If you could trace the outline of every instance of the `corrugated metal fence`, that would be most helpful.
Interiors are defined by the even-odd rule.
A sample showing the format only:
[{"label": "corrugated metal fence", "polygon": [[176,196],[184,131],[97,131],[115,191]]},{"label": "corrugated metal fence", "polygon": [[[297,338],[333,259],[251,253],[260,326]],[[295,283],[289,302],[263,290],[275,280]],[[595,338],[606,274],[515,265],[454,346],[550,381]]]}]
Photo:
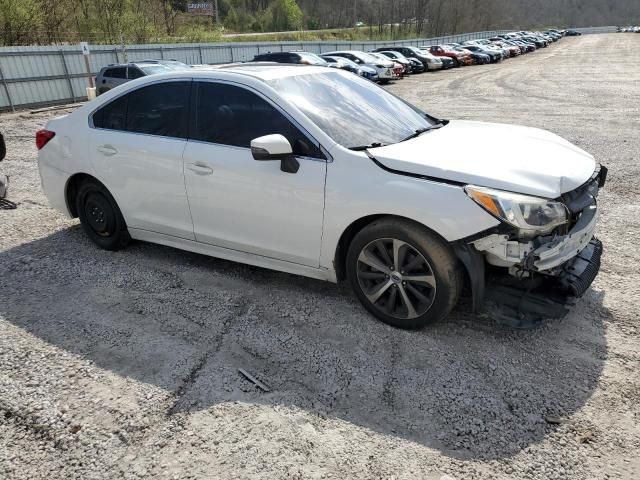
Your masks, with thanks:
[{"label": "corrugated metal fence", "polygon": [[[0,111],[21,108],[60,104],[85,100],[87,83],[85,63],[79,46],[75,45],[60,46],[30,46],[0,47]],[[392,41],[294,42],[252,42],[205,44],[159,44],[119,46],[107,45],[91,46],[90,67],[95,76],[104,65],[125,61],[134,61],[146,59],[173,59],[192,64],[214,64],[249,61],[258,53],[299,49],[316,53],[344,49],[369,51],[387,45],[408,45],[417,46],[464,41],[495,36],[508,31],[485,31],[434,38]],[[596,27],[589,29],[576,29],[586,33],[606,33],[615,31],[616,27]]]}]

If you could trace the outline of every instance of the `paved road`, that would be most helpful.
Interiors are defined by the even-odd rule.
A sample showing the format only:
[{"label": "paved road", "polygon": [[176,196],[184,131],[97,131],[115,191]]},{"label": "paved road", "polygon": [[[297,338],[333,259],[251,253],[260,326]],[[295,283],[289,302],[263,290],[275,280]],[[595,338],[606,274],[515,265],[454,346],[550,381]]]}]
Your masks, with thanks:
[{"label": "paved road", "polygon": [[[142,243],[115,254],[95,249],[76,224],[48,208],[40,189],[31,134],[56,113],[0,115],[0,129],[8,138],[9,156],[2,166],[12,177],[12,199],[20,204],[17,210],[0,212],[0,478],[359,478],[437,479],[446,473],[455,478],[597,479],[639,477],[640,354],[638,339],[640,200],[640,35],[623,34],[569,38],[545,50],[495,66],[472,67],[412,77],[387,87],[438,116],[526,124],[546,128],[571,140],[610,166],[610,180],[602,196],[599,234],[606,246],[602,271],[591,290],[568,317],[531,331],[513,331],[471,314],[466,301],[446,321],[419,332],[397,331],[368,317],[346,288]],[[246,369],[272,388],[262,393],[237,372]]]}]

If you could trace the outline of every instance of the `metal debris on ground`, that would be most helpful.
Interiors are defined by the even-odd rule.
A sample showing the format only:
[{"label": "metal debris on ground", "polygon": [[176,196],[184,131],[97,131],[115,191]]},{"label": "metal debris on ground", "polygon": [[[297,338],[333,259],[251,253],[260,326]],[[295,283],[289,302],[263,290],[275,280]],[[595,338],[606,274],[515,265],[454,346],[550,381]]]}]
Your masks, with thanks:
[{"label": "metal debris on ground", "polygon": [[239,367],[238,371],[245,377],[250,381],[256,385],[257,387],[265,392],[270,392],[270,388],[247,372],[247,371]]}]

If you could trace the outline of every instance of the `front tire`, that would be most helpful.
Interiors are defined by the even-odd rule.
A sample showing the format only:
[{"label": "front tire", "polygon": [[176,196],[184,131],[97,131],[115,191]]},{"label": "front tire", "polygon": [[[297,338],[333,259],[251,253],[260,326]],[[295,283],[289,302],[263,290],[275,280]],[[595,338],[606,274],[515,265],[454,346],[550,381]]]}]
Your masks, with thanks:
[{"label": "front tire", "polygon": [[392,326],[408,329],[415,329],[440,320],[447,316],[456,304],[463,284],[463,276],[456,256],[445,242],[427,229],[408,220],[387,218],[376,221],[366,227],[355,236],[348,249],[346,261],[346,273],[352,288],[364,307],[378,319]]},{"label": "front tire", "polygon": [[117,204],[107,189],[97,181],[87,180],[80,185],[76,197],[76,207],[83,229],[92,241],[100,247],[106,250],[115,251],[125,247],[131,239],[121,212]]}]

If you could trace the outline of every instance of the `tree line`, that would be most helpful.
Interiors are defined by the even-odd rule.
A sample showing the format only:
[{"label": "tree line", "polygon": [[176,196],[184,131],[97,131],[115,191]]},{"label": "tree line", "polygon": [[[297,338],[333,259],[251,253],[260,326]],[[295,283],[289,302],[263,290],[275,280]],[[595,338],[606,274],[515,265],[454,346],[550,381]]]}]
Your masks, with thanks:
[{"label": "tree line", "polygon": [[[527,29],[547,27],[618,25],[640,23],[640,1],[636,0],[330,0],[217,0],[219,24],[214,18],[187,14],[187,0],[0,0],[0,44],[7,45],[65,43],[87,40],[94,43],[143,43],[153,41],[217,41],[227,32],[271,32],[331,29],[352,29],[362,36],[373,36],[382,32],[393,38],[412,36],[438,36],[473,31],[500,29]],[[335,38],[348,38],[349,32],[335,32]],[[216,0],[196,0],[200,3]]]}]

